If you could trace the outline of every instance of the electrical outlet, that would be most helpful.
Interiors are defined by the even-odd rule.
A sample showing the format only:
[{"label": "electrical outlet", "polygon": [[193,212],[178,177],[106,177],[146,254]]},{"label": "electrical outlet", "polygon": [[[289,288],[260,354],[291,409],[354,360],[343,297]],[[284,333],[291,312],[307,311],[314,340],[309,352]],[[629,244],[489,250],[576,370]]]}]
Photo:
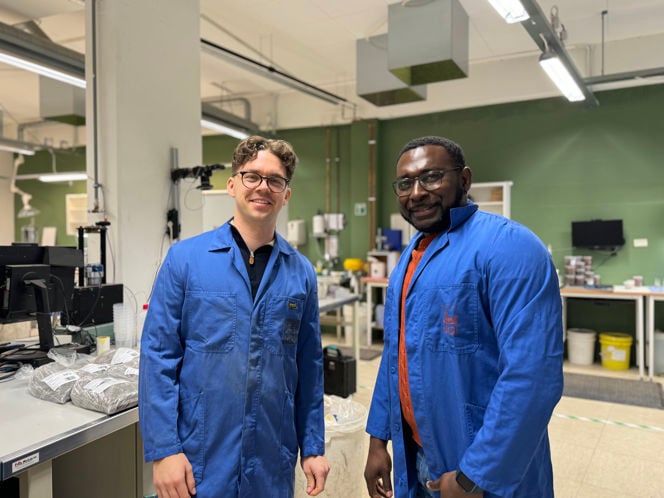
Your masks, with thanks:
[{"label": "electrical outlet", "polygon": [[638,239],[633,239],[633,246],[636,248],[641,248],[648,247],[648,239],[646,238],[636,238]]},{"label": "electrical outlet", "polygon": [[354,208],[354,214],[357,216],[366,216],[367,214],[367,204],[365,203],[355,203]]}]

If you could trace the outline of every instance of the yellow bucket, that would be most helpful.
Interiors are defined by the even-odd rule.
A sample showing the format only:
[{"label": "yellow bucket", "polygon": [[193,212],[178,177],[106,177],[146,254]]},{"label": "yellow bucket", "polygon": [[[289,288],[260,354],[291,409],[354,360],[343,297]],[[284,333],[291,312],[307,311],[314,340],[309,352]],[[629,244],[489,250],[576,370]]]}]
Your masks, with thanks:
[{"label": "yellow bucket", "polygon": [[631,347],[633,340],[632,336],[628,334],[616,332],[605,332],[599,334],[601,349],[601,361],[602,367],[613,370],[626,370],[629,368]]}]

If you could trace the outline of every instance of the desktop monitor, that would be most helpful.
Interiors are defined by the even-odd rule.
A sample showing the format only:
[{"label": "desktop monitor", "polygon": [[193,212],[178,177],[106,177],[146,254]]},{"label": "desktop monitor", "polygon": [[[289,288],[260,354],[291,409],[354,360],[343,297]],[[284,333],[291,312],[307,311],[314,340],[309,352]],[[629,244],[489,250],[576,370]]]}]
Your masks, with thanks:
[{"label": "desktop monitor", "polygon": [[38,351],[32,350],[23,355],[26,361],[34,360],[53,347],[54,343],[51,314],[57,312],[69,313],[72,306],[75,270],[83,261],[82,252],[77,249],[61,247],[40,247],[31,244],[27,245],[21,244],[9,246],[0,246],[0,323],[10,323],[33,320],[37,321],[39,332]]}]

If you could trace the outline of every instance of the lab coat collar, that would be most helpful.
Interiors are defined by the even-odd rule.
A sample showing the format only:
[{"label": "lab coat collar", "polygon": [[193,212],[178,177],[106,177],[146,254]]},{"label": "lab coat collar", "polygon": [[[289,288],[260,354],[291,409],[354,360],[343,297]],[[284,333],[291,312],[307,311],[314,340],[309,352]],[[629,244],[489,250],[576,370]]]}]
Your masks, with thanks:
[{"label": "lab coat collar", "polygon": [[[210,252],[215,251],[221,251],[230,249],[235,243],[232,233],[230,223],[231,219],[215,230],[208,249]],[[285,239],[275,232],[276,236],[274,246],[273,248],[286,255],[290,255],[295,254],[295,250]]]}]

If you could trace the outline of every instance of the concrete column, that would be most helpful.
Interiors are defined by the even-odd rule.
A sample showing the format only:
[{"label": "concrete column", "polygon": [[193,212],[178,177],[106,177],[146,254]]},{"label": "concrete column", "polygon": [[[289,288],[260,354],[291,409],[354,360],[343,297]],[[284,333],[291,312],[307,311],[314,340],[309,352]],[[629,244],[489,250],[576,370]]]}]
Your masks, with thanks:
[{"label": "concrete column", "polygon": [[[88,183],[89,208],[99,207],[100,212],[89,215],[91,224],[106,217],[110,223],[107,256],[108,282],[122,283],[136,295],[139,308],[149,295],[156,269],[168,247],[168,240],[164,237],[171,185],[171,148],[177,148],[180,168],[201,165],[201,136],[199,4],[198,0],[95,0],[86,3],[87,14],[86,29],[86,116],[87,172],[92,179],[97,175],[100,186],[95,192],[94,181]],[[200,191],[182,193],[181,212],[182,238],[201,232],[202,220]],[[131,300],[125,293],[125,302]]]},{"label": "concrete column", "polygon": [[14,197],[19,197],[10,192],[11,177],[13,172],[13,153],[4,151],[0,151],[0,214],[0,241],[0,245],[9,245],[15,240],[15,232]]}]

